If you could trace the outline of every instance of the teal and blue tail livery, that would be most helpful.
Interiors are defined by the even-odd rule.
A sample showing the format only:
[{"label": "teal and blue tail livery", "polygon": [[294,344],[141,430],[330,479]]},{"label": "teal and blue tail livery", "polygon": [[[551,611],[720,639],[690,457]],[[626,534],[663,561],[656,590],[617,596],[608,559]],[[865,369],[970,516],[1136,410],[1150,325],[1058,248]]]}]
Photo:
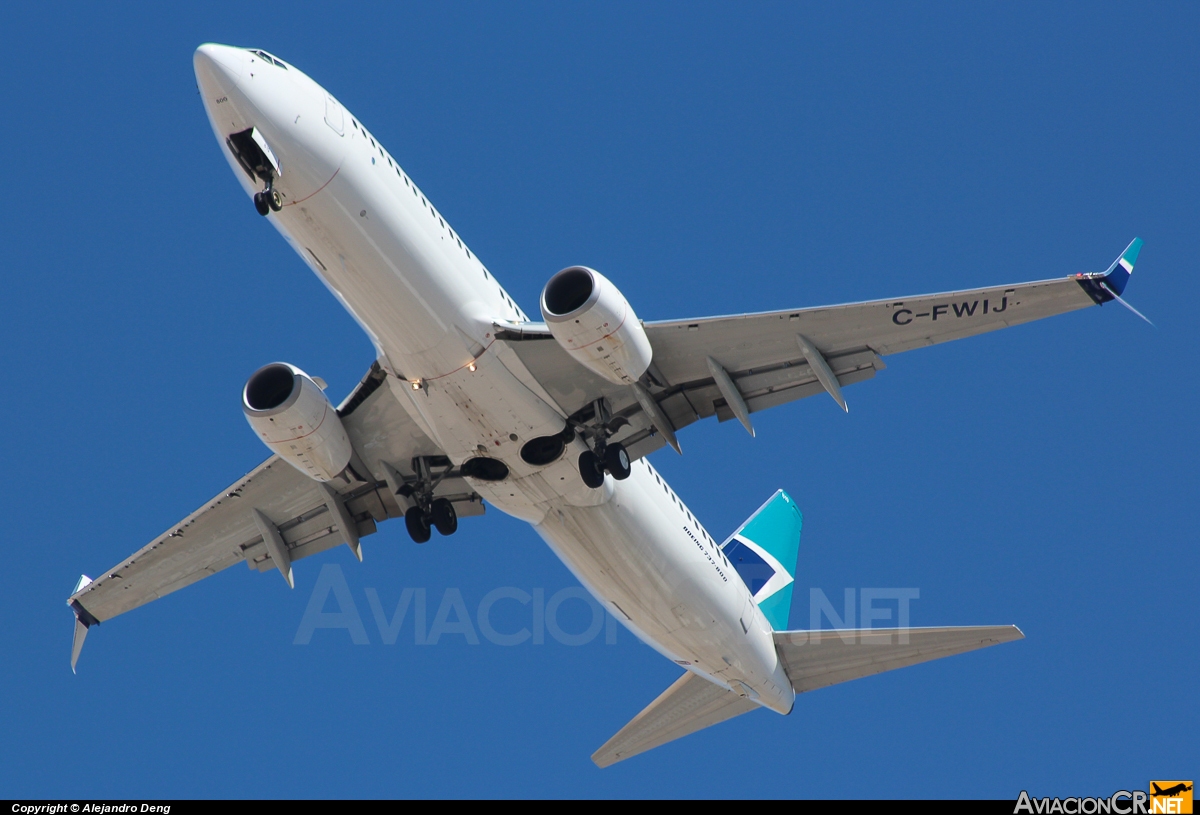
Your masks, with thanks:
[{"label": "teal and blue tail livery", "polygon": [[780,489],[746,521],[723,545],[723,550],[752,593],[755,601],[775,631],[787,630],[802,524],[802,515],[792,499]]}]

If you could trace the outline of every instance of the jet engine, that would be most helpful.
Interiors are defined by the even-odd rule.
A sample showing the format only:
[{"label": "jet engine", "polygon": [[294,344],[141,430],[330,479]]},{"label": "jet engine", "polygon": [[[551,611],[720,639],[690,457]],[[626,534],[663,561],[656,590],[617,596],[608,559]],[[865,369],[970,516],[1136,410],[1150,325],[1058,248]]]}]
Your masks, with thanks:
[{"label": "jet engine", "polygon": [[336,411],[321,388],[302,370],[286,363],[272,363],[256,371],[248,380],[243,391],[243,410],[250,425],[267,447],[301,472],[317,481],[328,482],[340,475],[349,464],[352,454],[352,446]]},{"label": "jet engine", "polygon": [[581,364],[614,384],[635,384],[649,366],[652,358],[652,347],[643,327],[628,302],[611,281],[592,269],[578,266],[564,269],[552,277],[543,290],[540,304],[542,314],[551,333],[562,347]]}]

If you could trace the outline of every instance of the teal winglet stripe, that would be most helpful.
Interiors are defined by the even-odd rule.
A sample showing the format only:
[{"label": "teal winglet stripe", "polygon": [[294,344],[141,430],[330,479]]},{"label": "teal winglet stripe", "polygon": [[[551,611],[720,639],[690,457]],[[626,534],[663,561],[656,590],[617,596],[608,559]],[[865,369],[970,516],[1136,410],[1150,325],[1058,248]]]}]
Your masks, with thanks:
[{"label": "teal winglet stripe", "polygon": [[1135,238],[1121,256],[1128,264],[1131,272],[1133,266],[1136,262],[1138,255],[1143,244],[1142,238]]}]

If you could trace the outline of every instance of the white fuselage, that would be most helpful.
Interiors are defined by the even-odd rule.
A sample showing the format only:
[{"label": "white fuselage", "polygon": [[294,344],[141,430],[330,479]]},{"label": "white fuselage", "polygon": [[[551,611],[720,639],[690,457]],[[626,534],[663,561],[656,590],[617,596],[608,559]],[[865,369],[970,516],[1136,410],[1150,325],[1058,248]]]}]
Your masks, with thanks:
[{"label": "white fuselage", "polygon": [[775,652],[771,628],[718,546],[645,459],[634,463],[630,477],[589,490],[574,463],[585,447],[577,438],[557,462],[536,468],[519,457],[521,445],[533,438],[562,432],[565,416],[510,350],[494,339],[495,322],[523,322],[527,318],[376,139],[327,92],[293,66],[281,67],[259,52],[205,44],[194,55],[197,78],[214,132],[235,174],[250,195],[264,186],[244,171],[226,144],[227,136],[254,126],[268,144],[282,171],[274,186],[283,194],[284,208],[268,218],[370,336],[395,398],[455,464],[483,454],[504,461],[511,473],[503,482],[472,482],[479,493],[502,511],[528,521],[583,584],[638,636],[677,663],[779,712],[790,712],[795,695]]}]

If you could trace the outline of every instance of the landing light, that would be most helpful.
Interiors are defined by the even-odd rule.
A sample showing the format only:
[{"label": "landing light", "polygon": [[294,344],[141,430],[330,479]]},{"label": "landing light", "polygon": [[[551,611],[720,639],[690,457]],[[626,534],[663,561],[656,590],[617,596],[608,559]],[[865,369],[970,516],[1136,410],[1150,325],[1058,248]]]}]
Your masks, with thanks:
[{"label": "landing light", "polygon": [[417,379],[410,382],[411,386],[414,391],[421,390],[422,386],[422,380]]},{"label": "landing light", "polygon": [[467,365],[467,369],[472,373],[476,371],[477,367],[476,363],[473,361]]}]

